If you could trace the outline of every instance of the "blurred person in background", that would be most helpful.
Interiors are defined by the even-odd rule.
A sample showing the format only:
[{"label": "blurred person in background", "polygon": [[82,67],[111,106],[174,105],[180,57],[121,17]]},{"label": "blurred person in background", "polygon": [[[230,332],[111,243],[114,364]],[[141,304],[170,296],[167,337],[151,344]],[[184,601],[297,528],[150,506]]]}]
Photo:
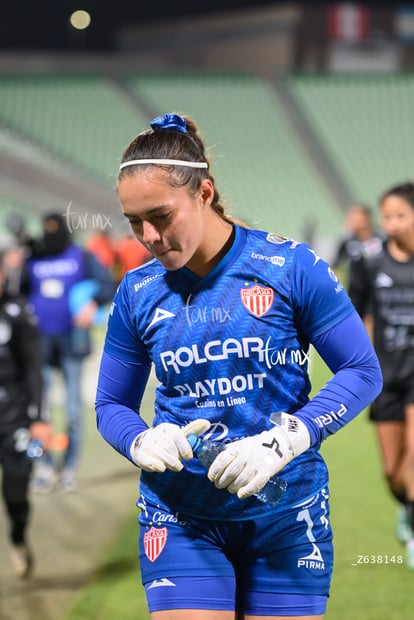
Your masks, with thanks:
[{"label": "blurred person in background", "polygon": [[[328,468],[319,450],[321,442],[347,424],[379,393],[382,384],[379,363],[363,324],[341,283],[326,263],[309,246],[276,234],[251,229],[225,214],[200,134],[192,119],[172,113],[152,120],[151,127],[134,138],[123,155],[117,188],[123,212],[137,238],[156,258],[127,274],[119,285],[110,315],[98,380],[96,404],[98,431],[121,454],[140,469],[140,569],[152,620],[278,619],[287,616],[301,620],[322,619],[326,607],[333,566],[333,548],[329,512]],[[307,358],[311,342],[334,375],[311,401]],[[190,433],[225,443],[207,469],[194,457]],[[159,384],[155,396],[153,423],[150,428],[139,414],[141,401],[153,364]],[[287,486],[278,503],[260,501],[257,495],[279,471]]]},{"label": "blurred person in background", "polygon": [[382,195],[379,202],[382,227],[387,237],[378,250],[355,261],[350,278],[349,294],[361,317],[372,316],[373,328],[373,342],[382,368],[384,384],[382,392],[372,404],[370,410],[370,418],[375,424],[382,461],[384,475],[391,493],[399,505],[396,534],[399,540],[407,545],[407,566],[414,570],[414,264],[414,183],[408,182],[389,189]]},{"label": "blurred person in background", "polygon": [[28,232],[24,218],[20,215],[16,213],[11,213],[6,219],[6,228],[12,236],[15,244],[22,249],[25,257],[26,258],[36,253],[38,248],[38,240],[33,235]]},{"label": "blurred person in background", "polygon": [[101,264],[112,273],[114,272],[117,258],[116,246],[116,242],[109,231],[110,230],[102,229],[93,232],[88,238],[85,244],[85,249],[94,254]]},{"label": "blurred person in background", "polygon": [[362,204],[356,203],[349,208],[345,221],[346,231],[339,243],[332,264],[332,266],[338,274],[342,281],[348,284],[349,276],[349,271],[353,262],[363,256],[368,256],[377,252],[382,247],[383,235],[374,225],[371,209],[367,206]]},{"label": "blurred person in background", "polygon": [[89,237],[84,247],[96,256],[100,263],[109,270],[114,279],[118,284],[126,272],[141,265],[152,257],[148,250],[129,233],[121,236],[120,238],[114,239],[107,230],[103,230],[94,233]]},{"label": "blurred person in background", "polygon": [[151,254],[132,234],[128,233],[119,238],[116,246],[117,266],[117,278],[119,282],[122,279],[126,272],[143,264],[152,258]]},{"label": "blurred person in background", "polygon": [[3,285],[8,294],[17,296],[22,293],[25,287],[23,280],[25,269],[26,257],[24,249],[20,246],[15,244],[16,245],[10,245],[4,253],[3,260],[3,272],[5,276],[5,281]]},{"label": "blurred person in background", "polygon": [[11,213],[6,219],[6,227],[12,238],[12,243],[8,245],[3,267],[6,272],[6,281],[7,291],[11,294],[18,295],[22,292],[26,292],[27,288],[25,265],[28,258],[36,255],[40,252],[39,241],[28,232],[23,217],[15,213]]},{"label": "blurred person in background", "polygon": [[7,292],[6,281],[9,270],[4,268],[8,261],[9,250],[5,249],[0,254],[0,464],[2,468],[2,494],[10,524],[9,539],[9,555],[14,572],[20,578],[26,578],[31,575],[33,566],[33,554],[27,538],[30,510],[28,486],[33,463],[25,456],[30,439],[37,439],[46,450],[51,436],[51,426],[44,417],[42,406],[42,383],[40,338],[36,319],[25,298],[20,295],[11,295]]},{"label": "blurred person in background", "polygon": [[111,301],[115,290],[115,284],[108,270],[102,266],[93,254],[71,241],[65,217],[59,213],[48,213],[43,218],[43,236],[39,243],[41,251],[26,262],[28,295],[38,319],[41,338],[43,365],[43,374],[46,390],[46,398],[50,397],[52,373],[55,369],[62,373],[66,393],[65,416],[69,443],[63,454],[63,463],[54,463],[50,453],[46,453],[37,465],[31,486],[35,492],[50,492],[58,481],[60,490],[67,492],[77,490],[77,471],[79,466],[83,441],[83,406],[81,390],[82,373],[85,359],[91,352],[91,329],[98,309]]}]

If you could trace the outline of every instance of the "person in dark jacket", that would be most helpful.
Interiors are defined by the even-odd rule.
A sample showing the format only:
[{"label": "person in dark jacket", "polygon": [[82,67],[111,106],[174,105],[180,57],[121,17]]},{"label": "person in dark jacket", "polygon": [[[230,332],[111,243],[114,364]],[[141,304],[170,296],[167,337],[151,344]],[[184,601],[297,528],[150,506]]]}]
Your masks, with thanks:
[{"label": "person in dark jacket", "polygon": [[32,464],[25,455],[30,439],[37,439],[46,449],[51,438],[51,428],[44,416],[42,405],[42,383],[40,338],[36,319],[23,295],[9,295],[6,288],[7,260],[8,251],[4,250],[0,255],[0,464],[2,468],[2,495],[10,524],[9,539],[9,555],[15,574],[21,578],[27,578],[31,573],[33,565],[33,555],[27,540],[27,532],[30,513],[29,486]]}]

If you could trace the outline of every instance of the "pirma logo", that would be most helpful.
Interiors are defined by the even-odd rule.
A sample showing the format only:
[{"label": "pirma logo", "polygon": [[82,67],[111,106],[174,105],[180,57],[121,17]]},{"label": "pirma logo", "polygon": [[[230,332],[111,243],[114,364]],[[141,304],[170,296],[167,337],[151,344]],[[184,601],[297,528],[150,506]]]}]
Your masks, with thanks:
[{"label": "pirma logo", "polygon": [[151,589],[161,587],[176,587],[176,584],[170,580],[166,578],[160,578],[162,579],[157,579],[152,582],[147,588],[147,589]]},{"label": "pirma logo", "polygon": [[325,569],[324,560],[320,550],[316,544],[312,542],[313,548],[312,552],[308,555],[298,559],[297,565],[299,569],[302,567],[310,569],[323,570]]},{"label": "pirma logo", "polygon": [[158,307],[156,310],[154,315],[149,325],[148,324],[148,328],[160,321],[165,319],[172,318],[176,315],[172,313],[171,312]]}]

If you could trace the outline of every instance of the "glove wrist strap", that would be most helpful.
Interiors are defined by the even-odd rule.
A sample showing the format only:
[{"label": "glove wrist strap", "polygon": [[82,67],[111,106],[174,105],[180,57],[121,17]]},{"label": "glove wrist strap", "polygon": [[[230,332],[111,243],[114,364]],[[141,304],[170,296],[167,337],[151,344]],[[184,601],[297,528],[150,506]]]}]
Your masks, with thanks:
[{"label": "glove wrist strap", "polygon": [[133,441],[131,445],[130,451],[130,455],[133,462],[138,466],[140,466],[139,465],[136,459],[137,450],[139,450],[140,445],[142,441],[144,434],[148,431],[146,430],[138,434]]},{"label": "glove wrist strap", "polygon": [[282,412],[272,414],[272,421],[283,430],[294,458],[306,451],[310,446],[310,434],[305,424],[296,416]]}]

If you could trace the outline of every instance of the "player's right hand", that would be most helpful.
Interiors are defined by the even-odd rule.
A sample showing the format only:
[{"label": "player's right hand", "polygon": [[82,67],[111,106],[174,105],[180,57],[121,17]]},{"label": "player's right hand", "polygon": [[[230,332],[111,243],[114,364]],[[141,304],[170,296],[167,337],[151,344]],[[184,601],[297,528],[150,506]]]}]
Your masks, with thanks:
[{"label": "player's right hand", "polygon": [[193,455],[192,449],[187,439],[189,435],[194,434],[199,435],[205,432],[210,426],[210,422],[203,419],[197,419],[183,427],[170,423],[162,423],[158,426],[152,427],[141,433],[136,437],[132,444],[130,452],[133,462],[144,470],[154,472],[163,472],[167,469],[174,471],[180,471],[183,467],[182,460],[192,459]]}]

